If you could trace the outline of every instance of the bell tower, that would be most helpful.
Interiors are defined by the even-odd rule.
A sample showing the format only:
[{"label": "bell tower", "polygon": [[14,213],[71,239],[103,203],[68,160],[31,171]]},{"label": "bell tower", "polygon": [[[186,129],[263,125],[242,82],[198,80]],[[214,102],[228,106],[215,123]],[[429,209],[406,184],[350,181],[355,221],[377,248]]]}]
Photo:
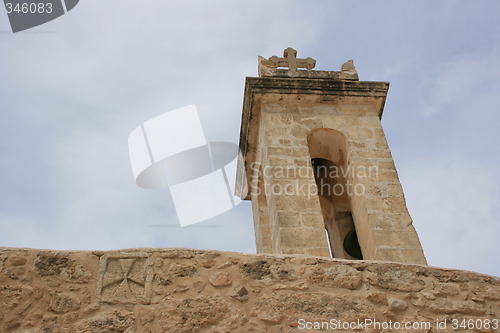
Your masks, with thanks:
[{"label": "bell tower", "polygon": [[389,86],[387,82],[360,82],[352,60],[343,64],[340,71],[314,71],[316,60],[311,58],[299,59],[294,49],[286,48],[283,57],[259,58],[259,77],[246,77],[236,189],[240,198],[252,201],[257,251],[263,253],[304,254],[349,259],[379,260],[426,264],[421,246],[407,209],[403,193],[392,157],[380,121]]}]

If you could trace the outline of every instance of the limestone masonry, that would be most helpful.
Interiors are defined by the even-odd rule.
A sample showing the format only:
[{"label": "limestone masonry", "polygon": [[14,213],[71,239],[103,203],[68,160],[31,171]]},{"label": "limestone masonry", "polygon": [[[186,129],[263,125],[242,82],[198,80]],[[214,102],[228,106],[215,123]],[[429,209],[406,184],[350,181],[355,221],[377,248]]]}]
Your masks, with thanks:
[{"label": "limestone masonry", "polygon": [[[141,249],[104,252],[67,252],[1,248],[0,253],[0,332],[42,333],[57,332],[128,332],[299,332],[300,318],[309,322],[339,320],[347,322],[373,320],[383,323],[393,322],[432,323],[447,320],[447,330],[433,328],[417,330],[379,330],[368,328],[359,332],[457,332],[451,328],[454,320],[471,319],[485,321],[500,317],[500,281],[493,277],[470,272],[399,263],[344,260],[305,256],[250,254],[182,249]],[[493,329],[471,330],[461,332],[499,332]]]},{"label": "limestone masonry", "polygon": [[[237,180],[237,194],[252,201],[257,252],[264,253],[306,254],[336,258],[382,260],[425,264],[426,262],[419,240],[409,215],[394,163],[380,121],[389,85],[385,82],[360,82],[352,60],[345,63],[340,72],[311,70],[316,63],[312,58],[297,59],[295,50],[287,48],[283,57],[259,58],[259,78],[246,78],[240,141],[240,155]],[[289,69],[278,68],[286,65]]]}]

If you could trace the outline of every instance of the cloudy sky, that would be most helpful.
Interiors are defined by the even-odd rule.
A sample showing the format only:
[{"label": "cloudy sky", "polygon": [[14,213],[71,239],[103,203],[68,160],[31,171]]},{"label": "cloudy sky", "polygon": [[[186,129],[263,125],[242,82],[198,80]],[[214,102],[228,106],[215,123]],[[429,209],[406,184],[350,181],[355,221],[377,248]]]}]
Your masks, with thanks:
[{"label": "cloudy sky", "polygon": [[387,81],[391,84],[382,122],[400,175],[410,211],[430,265],[471,270],[499,276],[500,272],[500,187],[499,166],[500,82],[500,1],[238,1],[82,0],[71,12],[53,21],[25,32],[12,34],[4,8],[0,14],[0,246],[60,249],[113,249],[139,247],[184,247],[251,252],[255,251],[250,205],[247,201],[234,209],[208,221],[180,229],[169,190],[144,190],[134,184],[128,153],[127,136],[138,125],[164,112],[195,103],[208,141],[238,142],[245,76],[257,76],[257,56],[281,55],[284,48],[291,46],[298,50],[300,56],[317,58],[317,69],[338,70],[343,62],[353,58],[361,80]]}]

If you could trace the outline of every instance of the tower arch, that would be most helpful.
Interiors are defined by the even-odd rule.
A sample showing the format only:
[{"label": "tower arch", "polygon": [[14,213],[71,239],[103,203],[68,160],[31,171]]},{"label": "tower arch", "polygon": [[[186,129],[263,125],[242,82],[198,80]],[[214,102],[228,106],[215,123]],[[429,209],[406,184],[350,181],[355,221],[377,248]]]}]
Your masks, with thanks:
[{"label": "tower arch", "polygon": [[311,131],[307,136],[307,141],[320,204],[328,240],[333,257],[347,259],[363,259],[361,250],[358,241],[352,213],[349,183],[348,146],[347,138],[339,131],[327,128],[319,128]]}]

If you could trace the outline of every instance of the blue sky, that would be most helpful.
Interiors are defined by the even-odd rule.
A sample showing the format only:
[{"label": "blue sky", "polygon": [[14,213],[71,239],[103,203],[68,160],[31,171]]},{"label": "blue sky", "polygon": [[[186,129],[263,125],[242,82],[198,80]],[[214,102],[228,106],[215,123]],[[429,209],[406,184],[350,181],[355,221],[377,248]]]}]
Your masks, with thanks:
[{"label": "blue sky", "polygon": [[209,221],[191,227],[179,228],[169,190],[144,190],[134,184],[127,149],[127,137],[134,127],[163,112],[196,103],[208,141],[238,142],[245,76],[257,76],[257,56],[281,55],[284,48],[291,46],[298,50],[299,57],[314,57],[317,61],[317,69],[338,70],[343,62],[353,58],[361,80],[387,81],[391,83],[382,122],[396,163],[409,208],[429,263],[435,266],[466,269],[499,276],[500,233],[499,166],[500,80],[500,3],[496,1],[209,1],[112,1],[82,0],[71,12],[53,21],[23,33],[12,34],[3,8],[0,17],[0,246],[64,249],[112,249],[136,247],[186,247],[251,252],[255,250],[250,205],[246,203]]}]

